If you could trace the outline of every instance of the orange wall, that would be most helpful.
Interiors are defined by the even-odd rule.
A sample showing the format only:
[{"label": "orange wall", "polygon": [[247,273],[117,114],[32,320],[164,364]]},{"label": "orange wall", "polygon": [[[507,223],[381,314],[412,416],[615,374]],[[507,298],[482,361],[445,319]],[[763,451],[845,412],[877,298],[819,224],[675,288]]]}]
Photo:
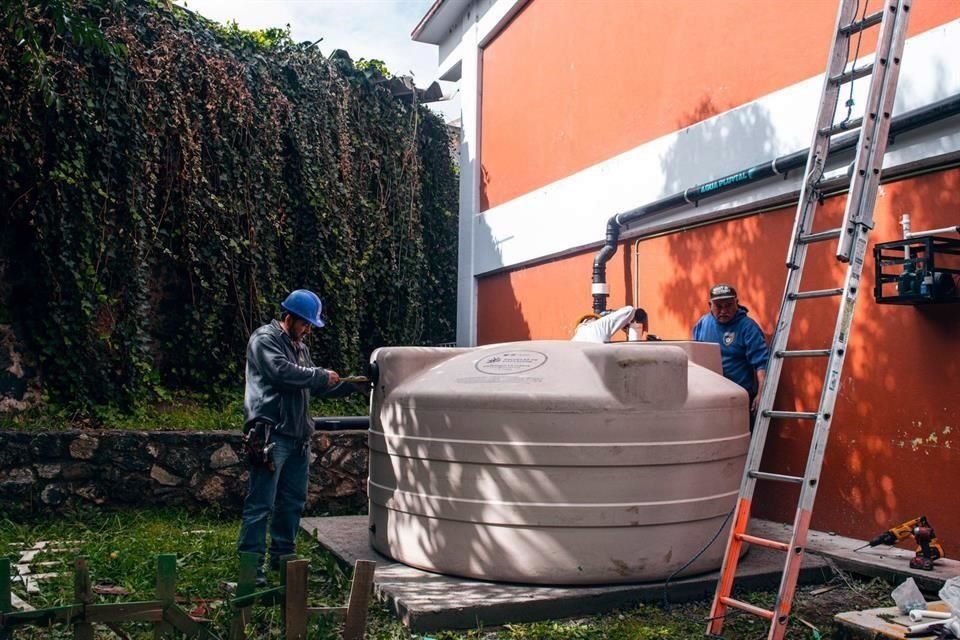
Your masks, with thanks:
[{"label": "orange wall", "polygon": [[[506,28],[483,50],[480,159],[482,164],[481,211],[497,205],[663,135],[695,123],[822,72],[825,65],[838,2],[834,0],[748,0],[665,2],[658,0],[531,0]],[[960,1],[926,0],[914,3],[909,32],[915,34],[960,17]],[[879,10],[879,0],[869,0],[869,13]],[[866,37],[860,50],[865,52],[871,44]]]},{"label": "orange wall", "polygon": [[[869,538],[890,525],[926,513],[936,528],[945,532],[960,531],[960,500],[954,490],[960,459],[960,303],[918,307],[875,304],[873,293],[873,259],[870,253],[858,305],[813,522],[814,528]],[[651,331],[665,338],[688,338],[691,326],[706,309],[707,289],[717,280],[736,284],[742,301],[769,335],[776,320],[785,276],[784,260],[793,218],[792,208],[646,240],[640,243],[640,303],[651,315]],[[594,251],[479,280],[478,340],[481,344],[510,340],[571,337],[574,319],[591,310],[590,281]],[[960,223],[960,168],[881,186],[875,217],[874,242],[900,238],[899,214],[910,212],[915,231]],[[827,347],[835,318],[837,301],[817,300],[802,302],[795,321],[798,348]],[[801,474],[805,459],[810,425],[785,423],[767,461],[778,472]],[[810,409],[817,401],[823,365],[818,369],[787,366],[781,381],[780,408]],[[811,246],[804,289],[837,286],[843,268],[832,259],[833,242]],[[612,308],[631,302],[634,280],[631,272],[633,243],[624,243],[608,266]],[[791,520],[794,502],[760,492],[756,501],[765,515]],[[842,201],[834,197],[819,211],[817,228],[836,226]],[[948,555],[960,553],[960,538],[945,536]],[[800,398],[794,408],[786,404],[793,397]]]}]

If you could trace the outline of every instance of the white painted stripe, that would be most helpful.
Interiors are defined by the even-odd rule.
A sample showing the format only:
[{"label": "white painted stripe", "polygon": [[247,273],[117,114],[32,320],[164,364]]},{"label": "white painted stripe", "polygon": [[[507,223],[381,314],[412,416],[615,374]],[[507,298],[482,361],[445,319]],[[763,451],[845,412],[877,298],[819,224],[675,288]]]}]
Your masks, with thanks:
[{"label": "white painted stripe", "polygon": [[[612,216],[756,164],[808,147],[812,138],[814,117],[823,79],[820,75],[763,97],[751,103],[647,143],[477,215],[461,210],[473,223],[473,276],[553,256],[562,255],[603,241],[607,220]],[[960,19],[911,38],[906,45],[895,110],[896,115],[960,93]],[[789,179],[775,178],[751,188],[706,201],[697,208],[690,207],[657,216],[630,230],[635,233],[684,224],[753,203],[757,204],[799,189],[799,171]],[[960,152],[960,130],[934,127],[927,131],[910,137],[889,150],[884,167],[893,167]],[[858,81],[854,99],[862,105],[868,79]]]}]

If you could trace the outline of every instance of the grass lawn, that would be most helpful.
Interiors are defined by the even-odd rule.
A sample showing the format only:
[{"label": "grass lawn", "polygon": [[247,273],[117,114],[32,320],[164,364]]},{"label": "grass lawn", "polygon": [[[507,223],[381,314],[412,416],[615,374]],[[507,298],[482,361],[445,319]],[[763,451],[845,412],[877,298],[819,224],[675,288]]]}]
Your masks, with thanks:
[{"label": "grass lawn", "polygon": [[[45,405],[18,413],[0,413],[0,429],[35,432],[52,430],[77,429],[172,430],[239,430],[243,423],[243,403],[242,390],[232,390],[211,395],[181,392],[167,393],[124,411],[114,407],[100,407],[84,410]],[[315,400],[310,405],[314,416],[368,416],[368,398],[361,393],[343,399]]]},{"label": "grass lawn", "polygon": [[[32,546],[40,541],[59,541],[76,548],[70,552],[40,552],[34,561],[59,564],[33,567],[34,573],[60,571],[58,578],[40,583],[41,594],[27,596],[18,583],[13,591],[37,607],[54,606],[72,601],[72,561],[79,556],[87,557],[94,585],[120,587],[128,593],[122,596],[98,595],[98,602],[148,600],[154,595],[156,556],[161,553],[177,553],[177,592],[187,610],[195,610],[213,621],[213,631],[225,638],[228,618],[225,608],[212,599],[222,598],[221,581],[235,581],[239,563],[234,551],[240,518],[211,512],[197,515],[179,511],[146,511],[107,513],[90,511],[71,517],[52,517],[16,522],[0,517],[0,550],[15,563],[19,557],[20,545]],[[498,629],[478,629],[467,632],[442,632],[429,635],[437,640],[684,640],[702,637],[708,601],[671,607],[669,612],[660,606],[642,605],[628,611],[585,618],[508,626]],[[796,618],[791,622],[788,639],[830,638],[830,618],[838,611],[888,605],[890,586],[880,582],[864,583],[838,577],[839,587],[822,595],[812,596],[809,589],[800,590],[794,608],[795,615],[819,629],[819,633]],[[312,606],[340,606],[346,602],[350,581],[327,552],[306,535],[299,536],[297,553],[311,560],[310,597]],[[380,605],[372,605],[368,636],[372,640],[395,640],[415,638]],[[765,626],[751,616],[733,615],[726,625],[725,636],[729,640],[757,640],[765,636]],[[279,609],[257,608],[250,638],[282,638]],[[65,627],[16,631],[16,639],[72,638]],[[310,639],[325,640],[340,637],[334,623],[321,621],[312,626]],[[126,624],[121,627],[130,638],[153,638],[146,625]],[[751,594],[753,602],[772,604],[773,593]],[[118,637],[102,628],[97,638]]]},{"label": "grass lawn", "polygon": [[[73,601],[72,562],[81,555],[87,559],[94,586],[120,588],[127,592],[123,596],[98,595],[97,602],[149,600],[154,597],[157,554],[177,553],[177,594],[183,607],[211,619],[215,633],[225,637],[229,618],[228,611],[217,600],[225,596],[220,582],[236,580],[239,564],[235,548],[239,527],[239,517],[214,513],[192,514],[183,511],[145,510],[130,512],[105,513],[90,511],[71,518],[58,517],[34,518],[23,523],[0,518],[0,550],[15,563],[23,550],[43,541],[74,547],[70,552],[40,552],[35,559],[37,563],[52,562],[57,564],[32,566],[33,573],[60,571],[60,577],[39,582],[41,594],[27,595],[20,584],[14,584],[14,592],[37,608],[64,604]],[[311,560],[310,586],[311,606],[338,606],[345,603],[350,580],[338,567],[332,557],[307,536],[299,536],[297,554]],[[281,637],[279,609],[257,608],[252,638]],[[30,631],[25,627],[15,633],[15,638],[69,638],[73,635],[62,627]],[[148,625],[123,624],[123,628],[131,638],[153,638]],[[333,624],[315,627],[315,638],[335,638]],[[392,625],[400,632],[400,625],[385,618],[375,626]],[[103,630],[102,638],[117,638],[113,633]],[[406,637],[394,634],[383,638]]]}]

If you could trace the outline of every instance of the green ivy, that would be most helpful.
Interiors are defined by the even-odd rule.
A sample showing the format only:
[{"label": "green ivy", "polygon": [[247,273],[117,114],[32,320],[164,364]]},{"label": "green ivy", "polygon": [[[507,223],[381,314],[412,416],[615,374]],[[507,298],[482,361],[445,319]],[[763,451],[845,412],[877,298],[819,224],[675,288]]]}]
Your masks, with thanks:
[{"label": "green ivy", "polygon": [[355,63],[356,68],[365,72],[371,71],[377,73],[382,77],[388,79],[393,77],[392,73],[388,69],[384,61],[377,59],[370,59],[360,58]]},{"label": "green ivy", "polygon": [[457,186],[446,125],[423,106],[399,102],[345,57],[328,60],[312,43],[292,43],[288,28],[245,33],[234,25],[221,26],[165,2],[106,0],[26,0],[0,17],[0,268],[7,278],[0,303],[39,356],[46,391],[60,404],[130,406],[159,389],[204,390],[235,387],[242,380],[245,343],[251,331],[274,316],[286,291],[303,286],[321,292],[330,323],[311,338],[315,361],[345,372],[361,372],[371,351],[380,345],[438,343],[453,340],[455,319]]}]

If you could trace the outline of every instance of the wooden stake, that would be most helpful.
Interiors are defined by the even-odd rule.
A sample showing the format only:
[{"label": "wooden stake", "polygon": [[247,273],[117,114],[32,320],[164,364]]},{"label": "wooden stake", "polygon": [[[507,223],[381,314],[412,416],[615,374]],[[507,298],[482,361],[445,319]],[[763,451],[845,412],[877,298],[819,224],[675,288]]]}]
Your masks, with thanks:
[{"label": "wooden stake", "polygon": [[296,554],[287,554],[280,557],[279,566],[279,578],[280,586],[282,590],[281,594],[282,596],[279,602],[281,609],[281,619],[285,621],[286,613],[286,596],[285,598],[287,579],[287,568],[288,562],[293,561],[298,559]]},{"label": "wooden stake", "polygon": [[80,616],[80,620],[74,623],[73,636],[74,640],[94,640],[94,628],[92,623],[86,621],[85,610],[85,606],[92,603],[92,591],[90,578],[87,563],[85,558],[78,558],[75,563],[74,586],[74,599],[76,603],[84,606],[84,613]]},{"label": "wooden stake", "polygon": [[[176,554],[159,554],[157,563],[156,599],[161,602],[164,611],[175,604],[176,580]],[[174,638],[174,628],[166,619],[162,619],[154,624],[154,638],[158,640],[165,638]]]},{"label": "wooden stake", "polygon": [[10,574],[11,564],[9,558],[0,558],[0,614],[11,612],[13,610],[12,601],[11,577]]},{"label": "wooden stake", "polygon": [[354,566],[353,579],[347,607],[347,612],[343,634],[343,640],[363,640],[365,636],[368,609],[376,563],[372,561],[362,560],[357,560]]},{"label": "wooden stake", "polygon": [[[240,557],[240,568],[235,597],[245,596],[254,593],[257,568],[261,561],[259,555],[251,552],[241,552]],[[250,616],[250,607],[245,607],[236,611],[231,621],[228,639],[233,640],[246,640],[245,628]]]},{"label": "wooden stake", "polygon": [[280,584],[283,585],[285,584],[285,573],[288,562],[299,559],[296,554],[287,554],[280,557],[279,566],[279,570]]},{"label": "wooden stake", "polygon": [[286,640],[305,640],[307,633],[307,580],[309,564],[307,559],[287,561],[285,576],[286,582],[285,586],[284,613],[285,636]]}]

